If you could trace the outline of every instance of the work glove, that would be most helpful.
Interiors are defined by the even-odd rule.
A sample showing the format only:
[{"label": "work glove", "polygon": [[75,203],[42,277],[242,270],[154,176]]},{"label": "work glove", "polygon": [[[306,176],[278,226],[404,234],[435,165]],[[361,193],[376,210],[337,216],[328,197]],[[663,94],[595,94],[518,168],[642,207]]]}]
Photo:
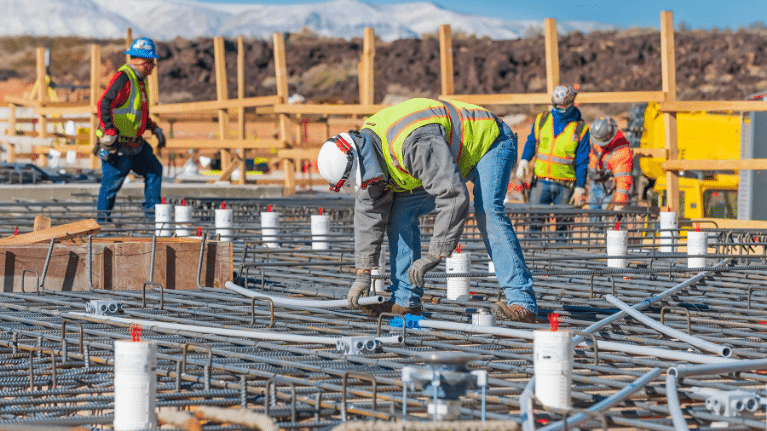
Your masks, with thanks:
[{"label": "work glove", "polygon": [[575,187],[575,188],[568,204],[578,207],[583,206],[585,202],[586,198],[586,189],[582,187]]},{"label": "work glove", "polygon": [[156,137],[158,141],[157,148],[157,149],[161,149],[165,147],[166,145],[166,139],[162,130],[160,127],[156,127],[153,131],[153,133]]},{"label": "work glove", "polygon": [[528,173],[528,169],[529,161],[524,159],[520,159],[519,165],[516,172],[516,176],[518,179],[523,180],[527,177]]},{"label": "work glove", "polygon": [[613,209],[616,211],[621,211],[623,210],[625,206],[622,204],[616,204]]},{"label": "work glove", "polygon": [[105,134],[99,138],[99,144],[101,148],[111,153],[117,149],[119,140],[119,134],[111,135]]},{"label": "work glove", "polygon": [[366,272],[357,272],[356,278],[349,291],[347,297],[348,303],[350,307],[357,308],[359,307],[359,297],[369,294],[372,278],[370,273]]},{"label": "work glove", "polygon": [[409,269],[408,274],[408,280],[411,285],[421,287],[424,285],[424,274],[435,268],[440,263],[440,258],[430,253],[429,253],[414,262]]}]

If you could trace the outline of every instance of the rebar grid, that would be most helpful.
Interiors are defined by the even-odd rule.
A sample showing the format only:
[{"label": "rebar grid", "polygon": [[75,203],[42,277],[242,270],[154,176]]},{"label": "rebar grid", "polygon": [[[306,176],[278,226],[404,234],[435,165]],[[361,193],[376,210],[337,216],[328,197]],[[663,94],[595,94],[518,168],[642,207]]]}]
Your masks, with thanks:
[{"label": "rebar grid", "polygon": [[[611,212],[508,206],[534,280],[539,309],[537,325],[498,321],[496,328],[518,331],[522,336],[498,335],[462,330],[407,328],[402,344],[383,344],[374,355],[346,355],[332,344],[279,341],[145,326],[141,338],[158,341],[158,407],[185,410],[204,405],[245,408],[270,416],[284,429],[328,429],[348,419],[428,421],[429,396],[408,392],[406,418],[402,416],[401,368],[421,363],[415,355],[425,352],[460,352],[482,355],[469,368],[489,371],[485,418],[523,423],[520,396],[533,375],[532,329],[548,329],[547,315],[558,314],[562,329],[580,331],[620,311],[604,299],[608,294],[632,306],[686,282],[702,270],[687,268],[683,228],[676,230],[675,253],[660,253],[657,219],[650,211]],[[83,316],[87,301],[107,298],[123,304],[122,318],[229,329],[320,337],[374,336],[379,329],[377,320],[352,309],[275,306],[222,289],[170,290],[149,285],[143,298],[140,285],[129,291],[104,290],[65,292],[2,293],[0,308],[0,381],[3,398],[0,423],[96,425],[109,422],[113,408],[113,342],[129,338],[129,323],[112,322],[95,315]],[[732,349],[732,358],[722,358],[662,334],[626,316],[602,328],[576,348],[572,391],[574,411],[564,412],[534,404],[536,425],[554,424],[620,392],[652,369],[690,364],[766,358],[764,325],[767,320],[767,267],[762,231],[722,230],[713,225],[701,227],[711,235],[709,261],[722,263],[698,280],[641,312],[669,327]],[[234,283],[274,296],[313,299],[343,299],[354,277],[353,233],[350,200],[313,203],[298,199],[227,201],[227,207],[235,210],[234,247]],[[500,289],[486,265],[489,261],[472,217],[460,242],[474,256],[470,273],[452,275],[472,277],[469,298],[446,300],[444,264],[427,275],[423,313],[429,321],[471,324],[471,313],[498,301]],[[692,387],[750,391],[764,398],[767,379],[760,369],[749,372],[679,378],[678,392],[689,427],[708,427],[720,420],[745,429],[764,428],[765,415],[761,411],[727,419],[710,413]],[[578,427],[620,429],[674,429],[663,379],[658,377],[603,413],[591,415]],[[7,204],[4,227],[27,220],[29,212],[44,212],[55,224],[94,215],[90,206],[77,204]],[[125,205],[114,225],[105,225],[100,236],[151,236],[156,228],[137,206]],[[606,266],[604,231],[617,226],[629,230],[628,267],[617,270]],[[260,214],[270,204],[282,214],[281,248],[266,248],[261,241]],[[311,250],[309,218],[321,206],[331,217],[330,250]],[[187,199],[206,235],[214,236],[212,209],[221,206],[219,201]],[[462,399],[461,420],[479,420],[482,416],[481,395],[470,391]],[[428,242],[434,218],[426,216],[421,221],[424,244]],[[402,335],[404,329],[389,327],[384,318],[381,335]],[[557,221],[568,220],[569,229],[563,236],[553,229]],[[531,219],[544,224],[543,232],[529,232]],[[209,422],[203,429],[236,429]],[[639,346],[639,353],[619,350],[628,345]],[[344,389],[345,373],[353,373]]]}]

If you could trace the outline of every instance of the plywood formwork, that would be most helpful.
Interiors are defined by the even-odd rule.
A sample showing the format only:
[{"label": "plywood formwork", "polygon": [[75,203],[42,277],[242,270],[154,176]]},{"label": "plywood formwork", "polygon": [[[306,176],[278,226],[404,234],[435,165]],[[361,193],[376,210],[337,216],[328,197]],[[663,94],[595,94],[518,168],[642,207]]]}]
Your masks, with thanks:
[{"label": "plywood formwork", "polygon": [[[153,272],[150,276],[152,260],[152,240],[148,238],[111,238],[107,239],[94,239],[92,245],[92,286],[97,289],[118,290],[141,290],[144,283],[150,280],[161,285],[166,289],[179,290],[197,289],[197,274],[200,255],[200,241],[195,239],[157,238]],[[91,289],[88,271],[88,243],[72,244],[54,244],[53,248],[43,244],[0,246],[0,278],[4,292],[34,292],[41,283],[45,290],[66,291],[86,291]],[[231,243],[210,241],[205,244],[199,283],[204,286],[222,288],[225,282],[231,280],[233,268]],[[50,249],[50,258],[46,269],[46,259]]]}]

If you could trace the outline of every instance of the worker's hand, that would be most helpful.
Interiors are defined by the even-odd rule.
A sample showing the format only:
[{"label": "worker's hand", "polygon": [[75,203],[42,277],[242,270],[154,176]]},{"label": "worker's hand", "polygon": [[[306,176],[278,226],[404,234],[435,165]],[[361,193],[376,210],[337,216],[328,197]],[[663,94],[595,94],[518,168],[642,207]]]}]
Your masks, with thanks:
[{"label": "worker's hand", "polygon": [[524,159],[520,159],[519,165],[516,172],[516,176],[518,179],[523,180],[527,177],[528,173],[528,169],[529,161]]},{"label": "worker's hand", "polygon": [[156,127],[153,131],[153,133],[156,137],[158,141],[157,148],[157,149],[161,149],[165,147],[166,145],[166,139],[164,134],[161,128],[160,127]]},{"label": "worker's hand", "polygon": [[119,134],[111,135],[105,134],[99,138],[99,144],[101,147],[109,152],[116,150],[119,139]]},{"label": "worker's hand", "polygon": [[625,206],[622,204],[616,204],[613,209],[616,211],[621,211],[623,210]]},{"label": "worker's hand", "polygon": [[421,287],[424,285],[424,274],[435,268],[440,263],[440,258],[430,253],[429,253],[414,262],[411,266],[408,272],[408,280],[411,285]]},{"label": "worker's hand", "polygon": [[357,308],[359,307],[359,299],[360,297],[368,294],[370,290],[372,278],[370,272],[357,272],[356,278],[349,291],[347,297],[348,302],[350,307]]},{"label": "worker's hand", "polygon": [[582,187],[575,187],[573,193],[569,202],[569,204],[578,207],[584,206],[586,199],[586,189]]}]

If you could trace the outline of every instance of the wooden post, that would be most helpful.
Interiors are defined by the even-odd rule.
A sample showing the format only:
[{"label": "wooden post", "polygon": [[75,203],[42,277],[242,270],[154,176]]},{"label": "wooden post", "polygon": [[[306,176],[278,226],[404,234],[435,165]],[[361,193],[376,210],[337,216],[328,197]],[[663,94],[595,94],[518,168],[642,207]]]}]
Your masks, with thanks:
[{"label": "wooden post", "polygon": [[[45,48],[39,46],[36,50],[36,65],[38,100],[42,106],[45,106],[46,102],[48,102],[48,85],[46,68],[45,63]],[[44,114],[38,115],[39,137],[44,139],[48,137],[47,128],[47,118]],[[39,154],[39,164],[44,167],[47,166],[48,158],[46,154]]]},{"label": "wooden post", "polygon": [[[228,99],[228,89],[226,75],[225,48],[223,37],[214,37],[214,58],[216,82],[217,100],[224,101]],[[220,140],[226,140],[228,129],[228,110],[219,108],[218,113]],[[226,148],[220,151],[222,173],[228,170],[230,160],[230,153]]]},{"label": "wooden post", "polygon": [[[90,105],[91,109],[90,118],[90,133],[89,140],[92,149],[97,145],[97,137],[96,132],[99,125],[97,111],[97,104],[101,90],[100,86],[101,66],[101,51],[100,46],[96,44],[91,44],[91,63],[90,86]],[[91,153],[89,158],[91,170],[98,166],[99,158]]]},{"label": "wooden post", "polygon": [[[676,87],[675,46],[673,20],[673,11],[661,11],[661,50],[662,72],[662,88],[665,102],[672,102],[676,100]],[[665,135],[665,147],[667,151],[667,160],[678,160],[677,135],[677,121],[675,112],[663,112]],[[679,179],[678,171],[668,170],[666,174],[667,180],[667,206],[671,211],[680,212]]]},{"label": "wooden post", "polygon": [[[238,99],[244,99],[245,95],[245,53],[243,36],[239,35],[237,41],[237,67]],[[238,122],[237,131],[238,139],[244,140],[246,136],[245,121],[245,108],[242,107],[237,108]],[[241,160],[238,162],[241,174],[239,179],[235,180],[237,184],[246,184],[246,174],[245,149],[239,149],[238,153]]]},{"label": "wooden post", "polygon": [[370,27],[366,27],[364,31],[363,50],[361,62],[361,72],[359,76],[360,98],[360,104],[366,105],[370,105],[374,104],[374,68],[375,46],[375,38],[374,29]]},{"label": "wooden post", "polygon": [[[10,103],[8,106],[10,111],[9,116],[9,127],[8,132],[11,136],[16,135],[17,131],[16,129],[17,125],[16,126],[17,115],[16,117],[17,106],[16,104]],[[6,146],[6,162],[11,163],[16,163],[16,144],[11,142]]]},{"label": "wooden post", "polygon": [[[128,51],[129,50],[132,43],[133,36],[132,35],[132,29],[133,28],[129,27],[126,30],[126,36],[125,45],[126,49],[124,50]],[[130,56],[126,53],[125,56],[126,63],[130,63]]]},{"label": "wooden post", "polygon": [[[273,33],[274,54],[277,94],[280,99],[280,103],[287,103],[288,95],[287,73],[285,49],[284,37],[282,33]],[[295,164],[293,160],[285,158],[284,163],[285,182],[284,195],[289,196],[295,194]],[[288,117],[284,114],[279,114],[279,138],[286,146],[288,142],[289,133]]]},{"label": "wooden post", "polygon": [[440,44],[441,85],[441,90],[442,96],[454,95],[454,73],[453,56],[452,39],[451,26],[448,24],[444,24],[440,26],[439,34]]},{"label": "wooden post", "polygon": [[558,37],[556,23],[556,19],[552,18],[547,18],[545,21],[545,47],[546,67],[547,89],[548,93],[551,94],[556,86],[560,84],[560,72],[558,48]]}]

